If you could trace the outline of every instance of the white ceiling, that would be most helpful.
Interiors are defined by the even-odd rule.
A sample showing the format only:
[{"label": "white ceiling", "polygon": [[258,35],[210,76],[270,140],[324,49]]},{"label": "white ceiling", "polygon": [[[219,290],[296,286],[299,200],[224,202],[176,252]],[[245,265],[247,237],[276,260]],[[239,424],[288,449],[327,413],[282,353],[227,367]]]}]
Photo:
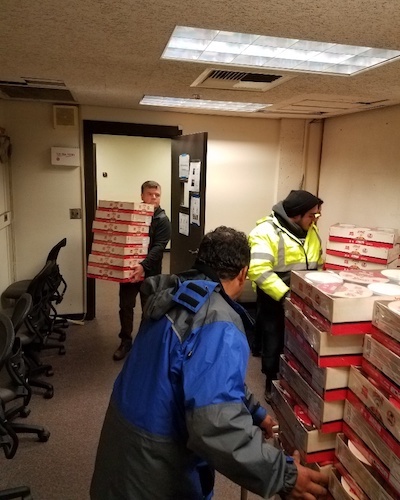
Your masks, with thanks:
[{"label": "white ceiling", "polygon": [[[400,103],[400,60],[386,64],[353,77],[261,70],[267,73],[288,77],[264,92],[244,90],[231,90],[190,87],[204,71],[210,69],[229,69],[258,73],[261,69],[160,60],[161,55],[175,26],[180,25],[281,37],[285,37],[400,50],[400,5],[398,0],[178,0],[1,0],[0,15],[0,81],[22,82],[24,78],[62,81],[73,96],[77,104],[137,109],[155,109],[138,105],[144,94],[173,97],[192,97],[197,93],[204,99],[266,103],[274,104],[265,111],[246,115],[253,117],[281,117],[320,118]],[[0,92],[0,98],[9,99],[5,94]],[[213,112],[210,114],[233,114]]]}]

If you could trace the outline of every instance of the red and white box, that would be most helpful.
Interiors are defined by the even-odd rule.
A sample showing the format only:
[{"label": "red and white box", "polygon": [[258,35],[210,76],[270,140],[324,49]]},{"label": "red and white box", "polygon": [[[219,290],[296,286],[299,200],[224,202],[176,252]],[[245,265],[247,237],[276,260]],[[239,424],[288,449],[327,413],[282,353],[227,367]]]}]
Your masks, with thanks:
[{"label": "red and white box", "polygon": [[92,278],[107,280],[122,282],[130,282],[132,279],[134,270],[130,269],[120,268],[121,269],[111,268],[89,264],[87,270],[87,277]]},{"label": "red and white box", "polygon": [[139,264],[143,261],[143,256],[129,257],[117,257],[112,255],[108,255],[90,254],[88,259],[89,265],[106,267],[115,268],[118,270],[121,268],[130,269]]},{"label": "red and white box", "polygon": [[93,236],[93,240],[95,243],[110,244],[118,246],[123,246],[130,247],[128,246],[137,247],[148,247],[151,239],[147,236],[139,235],[133,235],[125,234],[123,235],[106,232],[102,233],[98,232],[94,232]]},{"label": "red and white box", "polygon": [[304,299],[299,296],[291,290],[290,301],[298,307],[311,323],[315,325],[319,329],[326,332],[331,335],[335,336],[362,335],[370,333],[372,325],[371,321],[339,323],[334,323],[325,317],[307,302],[311,302],[308,298]]},{"label": "red and white box", "polygon": [[154,210],[154,205],[148,204],[141,202],[127,202],[117,201],[99,200],[98,205],[99,209],[116,211],[120,211],[133,212],[138,214],[149,215],[153,216]]},{"label": "red and white box", "polygon": [[[400,314],[396,312],[399,301],[377,301],[374,305],[372,324],[377,328],[397,341],[400,342]],[[393,309],[390,308],[393,304]]]},{"label": "red and white box", "polygon": [[396,406],[390,399],[389,395],[381,390],[373,383],[359,369],[352,367],[350,371],[349,382],[349,388],[369,410],[385,427],[399,442],[400,440],[400,406]]},{"label": "red and white box", "polygon": [[[343,433],[339,433],[337,436],[335,453],[337,458],[342,466],[347,470],[356,483],[365,493],[369,499],[391,500],[395,499],[396,494],[393,490],[389,489],[386,481],[373,471],[372,465],[368,464],[366,459],[354,446]],[[361,461],[357,456],[361,457],[365,462]],[[352,448],[350,450],[349,444]]]},{"label": "red and white box", "polygon": [[351,488],[351,478],[349,483],[348,479],[344,484],[343,478],[344,480],[345,478],[336,467],[333,467],[329,474],[329,484],[328,488],[332,498],[335,500],[352,500],[356,499],[361,500],[371,500],[363,494],[361,490],[354,484],[354,488]]},{"label": "red and white box", "polygon": [[[392,479],[391,483],[400,493],[400,444],[373,416],[356,396],[350,390],[348,399],[345,403],[344,420],[345,422],[386,467]],[[344,430],[346,434],[345,426]]]},{"label": "red and white box", "polygon": [[106,221],[118,223],[124,223],[128,224],[137,223],[141,223],[150,226],[152,220],[152,216],[140,213],[132,212],[113,211],[103,210],[96,210],[95,216],[95,220],[100,221]]},{"label": "red and white box", "polygon": [[342,423],[344,408],[344,401],[325,401],[317,394],[283,355],[281,355],[280,362],[280,376],[284,379],[284,383],[285,388],[290,387],[289,392],[293,395],[293,390],[296,394],[306,406],[307,412],[311,420],[316,427],[324,433],[339,432],[342,430]]},{"label": "red and white box", "polygon": [[[288,299],[285,302],[285,315],[296,328],[301,333],[312,348],[317,353],[318,357],[354,355],[362,354],[363,348],[363,337],[358,334],[352,334],[340,336],[333,335],[319,327],[310,320],[295,303]],[[320,366],[325,366],[321,364]]]},{"label": "red and white box", "polygon": [[350,224],[336,223],[329,228],[329,239],[334,238],[340,238],[344,239],[348,242],[367,244],[379,243],[380,245],[385,244],[392,246],[400,242],[400,235],[398,229],[390,228],[375,228],[363,227]]},{"label": "red and white box", "polygon": [[145,258],[148,252],[148,246],[136,245],[138,246],[127,246],[127,247],[109,244],[98,243],[94,241],[92,245],[92,253],[95,254],[105,255],[124,256],[140,256],[142,261]]},{"label": "red and white box", "polygon": [[[286,441],[292,444],[293,448],[299,450],[303,460],[307,463],[320,462],[333,460],[336,436],[335,432],[328,434],[321,433],[311,422],[307,423],[302,422],[295,414],[296,408],[296,403],[282,386],[281,381],[273,381],[271,395],[274,411],[276,414],[280,425],[279,429],[286,437]],[[286,451],[291,452],[288,448]]]},{"label": "red and white box", "polygon": [[375,339],[369,334],[365,336],[364,345],[363,357],[379,370],[392,380],[396,385],[400,386],[400,357],[394,353],[387,347]]},{"label": "red and white box", "polygon": [[332,255],[327,252],[324,265],[325,269],[338,270],[354,269],[355,270],[379,270],[391,268],[396,268],[398,264],[398,258],[388,263],[384,263],[368,262],[368,261],[351,258]]},{"label": "red and white box", "polygon": [[127,234],[140,234],[144,236],[149,236],[149,226],[140,223],[132,224],[116,223],[105,221],[94,220],[92,227],[93,231],[115,233],[124,235]]},{"label": "red and white box", "polygon": [[[344,282],[340,283],[325,283],[319,284],[311,282],[306,276],[310,271],[292,271],[291,276],[291,289],[306,302],[330,321],[334,323],[351,323],[367,321],[372,321],[374,302],[383,297],[376,295],[372,295],[367,285]],[[355,270],[352,274],[356,274]]]},{"label": "red and white box", "polygon": [[400,387],[387,377],[379,370],[373,365],[363,357],[362,359],[361,366],[362,369],[366,374],[371,382],[379,388],[380,388],[388,394],[389,394],[389,399],[398,407],[400,403]]},{"label": "red and white box", "polygon": [[400,246],[397,244],[390,248],[375,246],[327,240],[326,251],[327,254],[350,259],[359,260],[381,264],[386,266],[389,263],[398,258],[400,251]]},{"label": "red and white box", "polygon": [[346,399],[349,373],[351,367],[342,367],[320,368],[308,357],[306,352],[297,347],[295,343],[291,343],[287,336],[285,336],[285,343],[284,354],[291,366],[296,369],[303,378],[315,391],[324,401],[333,401]]}]

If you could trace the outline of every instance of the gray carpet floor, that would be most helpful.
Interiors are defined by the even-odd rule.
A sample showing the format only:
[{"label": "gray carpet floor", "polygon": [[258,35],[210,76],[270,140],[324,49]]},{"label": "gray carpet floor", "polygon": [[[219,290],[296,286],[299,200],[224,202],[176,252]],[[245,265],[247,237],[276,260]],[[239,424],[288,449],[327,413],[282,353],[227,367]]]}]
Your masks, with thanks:
[{"label": "gray carpet floor", "polygon": [[[112,355],[118,344],[118,284],[110,282],[98,280],[96,293],[97,305],[96,320],[86,321],[83,326],[71,324],[67,330],[66,353],[63,357],[56,351],[45,351],[41,357],[44,362],[50,362],[54,369],[54,376],[48,379],[54,384],[54,397],[48,400],[43,398],[39,390],[35,392],[30,404],[31,414],[23,421],[45,426],[52,433],[47,443],[40,443],[33,437],[20,435],[20,444],[15,457],[11,460],[6,460],[0,449],[0,490],[22,485],[30,485],[34,500],[87,500],[99,434],[114,380],[121,367],[121,362],[112,361]],[[264,378],[260,371],[260,358],[250,357],[247,381],[250,388],[259,399],[263,401]],[[241,498],[240,487],[218,474],[216,482],[215,500],[236,500]],[[137,328],[140,317],[140,305],[136,311],[135,324]],[[248,500],[253,500],[260,497],[249,493]]]}]

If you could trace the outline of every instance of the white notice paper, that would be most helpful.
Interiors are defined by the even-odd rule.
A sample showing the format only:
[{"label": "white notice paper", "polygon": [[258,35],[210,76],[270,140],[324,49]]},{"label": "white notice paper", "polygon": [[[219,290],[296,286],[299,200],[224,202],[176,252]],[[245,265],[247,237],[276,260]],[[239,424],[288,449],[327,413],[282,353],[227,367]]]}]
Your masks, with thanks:
[{"label": "white notice paper", "polygon": [[200,161],[196,161],[194,162],[190,162],[189,179],[188,183],[189,185],[189,190],[193,192],[199,192],[200,190],[200,179],[201,163]]},{"label": "white notice paper", "polygon": [[187,181],[189,176],[189,167],[190,157],[188,154],[184,153],[179,156],[179,176],[180,180],[184,180]]},{"label": "white notice paper", "polygon": [[195,224],[200,227],[200,197],[197,195],[193,195],[191,196],[190,209],[190,222],[191,224]]},{"label": "white notice paper", "polygon": [[184,235],[189,236],[189,215],[179,212],[179,233]]}]

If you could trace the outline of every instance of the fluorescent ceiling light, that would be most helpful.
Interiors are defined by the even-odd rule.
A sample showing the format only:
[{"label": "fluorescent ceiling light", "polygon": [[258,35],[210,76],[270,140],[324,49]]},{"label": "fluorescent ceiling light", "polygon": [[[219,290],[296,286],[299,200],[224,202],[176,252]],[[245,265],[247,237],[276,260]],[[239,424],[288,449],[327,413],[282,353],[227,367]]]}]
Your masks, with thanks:
[{"label": "fluorescent ceiling light", "polygon": [[272,105],[270,104],[249,103],[241,102],[217,101],[211,100],[206,100],[190,98],[179,98],[155,96],[144,96],[140,102],[140,104],[146,105],[182,108],[203,109],[225,111],[248,112],[254,112],[265,108]]},{"label": "fluorescent ceiling light", "polygon": [[264,36],[187,27],[177,25],[163,53],[162,58],[176,60],[193,61],[206,63],[215,62],[227,65],[284,69],[295,71],[324,73],[342,75],[352,75],[399,57],[400,51],[322,42]]}]

